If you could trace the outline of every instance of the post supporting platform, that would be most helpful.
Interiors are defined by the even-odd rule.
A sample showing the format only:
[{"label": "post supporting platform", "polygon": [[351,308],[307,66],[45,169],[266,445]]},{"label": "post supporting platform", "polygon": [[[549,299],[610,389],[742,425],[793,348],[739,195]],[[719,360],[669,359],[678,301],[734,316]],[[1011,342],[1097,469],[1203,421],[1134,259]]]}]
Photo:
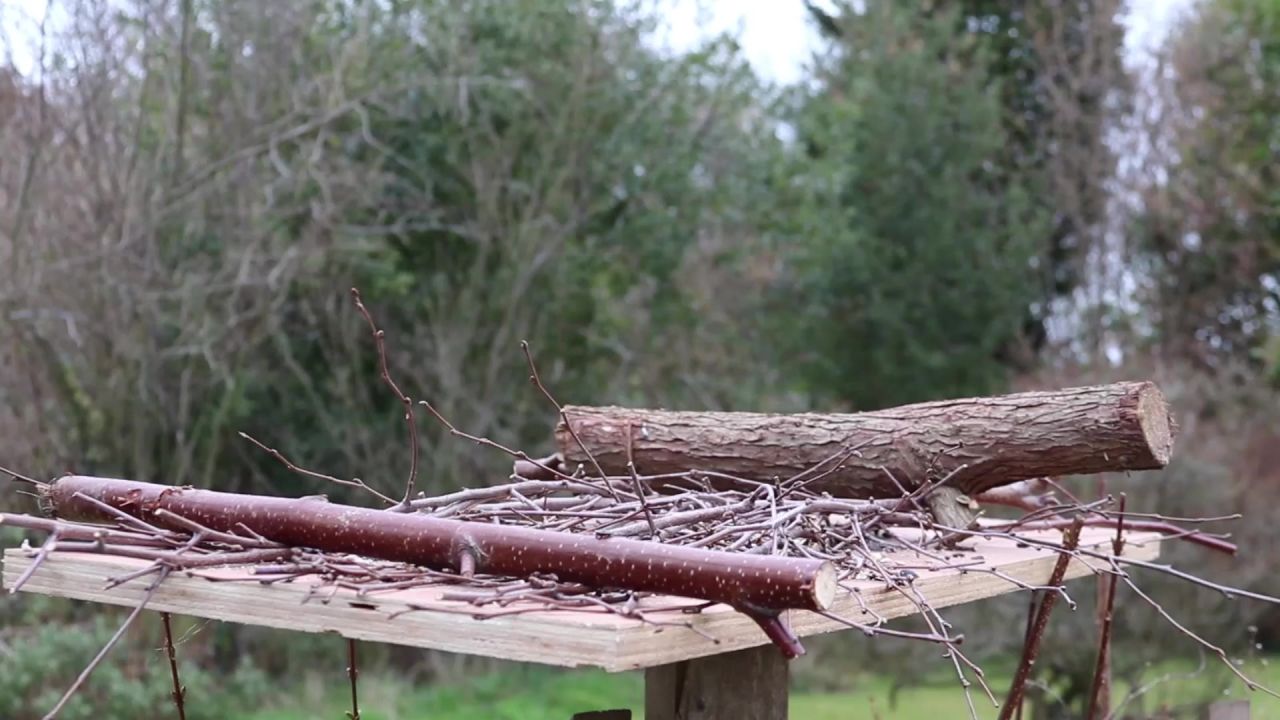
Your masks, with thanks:
[{"label": "post supporting platform", "polygon": [[770,644],[734,652],[692,659],[647,669],[645,676],[645,720],[707,720],[731,718],[738,720],[787,720],[789,664],[778,649]]}]

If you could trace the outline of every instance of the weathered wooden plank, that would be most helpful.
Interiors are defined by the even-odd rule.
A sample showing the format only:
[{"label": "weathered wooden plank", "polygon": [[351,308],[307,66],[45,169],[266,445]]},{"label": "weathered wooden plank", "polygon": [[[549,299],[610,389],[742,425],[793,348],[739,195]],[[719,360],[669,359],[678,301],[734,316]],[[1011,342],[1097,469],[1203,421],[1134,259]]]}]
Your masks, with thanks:
[{"label": "weathered wooden plank", "polygon": [[[260,585],[244,569],[222,568],[205,571],[223,582],[174,574],[156,591],[149,607],[159,611],[308,632],[331,632],[357,639],[561,666],[595,666],[611,671],[639,669],[763,645],[767,640],[752,620],[721,605],[692,615],[677,609],[697,603],[673,598],[645,598],[640,608],[669,608],[649,614],[653,620],[692,624],[697,630],[666,625],[661,627],[618,616],[592,612],[534,612],[477,619],[498,611],[441,601],[438,589],[416,589],[360,596],[348,591],[312,594],[313,580]],[[975,542],[967,557],[981,562],[963,572],[954,569],[920,570],[914,587],[937,608],[963,604],[1017,590],[1008,580],[981,570],[994,568],[1007,577],[1030,584],[1046,583],[1057,555],[997,539]],[[140,578],[106,590],[104,580],[145,566],[143,560],[88,554],[53,554],[33,574],[21,591],[133,607],[141,598],[150,579]],[[846,581],[860,596],[841,590],[831,610],[841,616],[869,623],[875,615],[891,619],[914,614],[917,607],[905,595],[870,581]],[[785,619],[800,637],[844,629],[844,625],[810,612],[788,612]],[[1125,555],[1150,560],[1158,556],[1159,540],[1155,534],[1132,533],[1126,542]],[[25,551],[11,548],[4,553],[3,583],[10,586],[33,561]],[[1081,545],[1109,553],[1113,530],[1086,527]],[[890,555],[888,560],[924,566],[931,562],[925,557]],[[1073,560],[1066,577],[1078,578],[1092,572],[1085,564]],[[443,608],[391,616],[417,605]]]},{"label": "weathered wooden plank", "polygon": [[765,646],[650,668],[645,673],[645,720],[715,720],[731,718],[735,720],[787,720],[789,664],[774,648]]}]

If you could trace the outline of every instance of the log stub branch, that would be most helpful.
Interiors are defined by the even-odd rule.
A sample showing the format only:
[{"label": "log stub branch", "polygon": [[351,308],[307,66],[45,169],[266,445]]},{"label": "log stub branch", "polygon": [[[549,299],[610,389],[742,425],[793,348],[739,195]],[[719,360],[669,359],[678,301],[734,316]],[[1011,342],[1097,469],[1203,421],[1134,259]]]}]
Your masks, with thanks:
[{"label": "log stub branch", "polygon": [[638,471],[649,476],[703,469],[758,481],[786,480],[850,448],[858,449],[809,488],[845,497],[895,497],[901,494],[889,474],[910,488],[955,474],[948,483],[970,497],[991,488],[1038,477],[1159,469],[1169,464],[1176,430],[1163,394],[1152,382],[1124,382],[1105,385],[923,403],[870,412],[843,414],[779,414],[650,410],[613,407],[566,406],[563,413],[582,442],[580,447],[563,419],[556,429],[557,447],[569,468],[587,462],[584,445],[608,474],[627,475],[628,449]]}]

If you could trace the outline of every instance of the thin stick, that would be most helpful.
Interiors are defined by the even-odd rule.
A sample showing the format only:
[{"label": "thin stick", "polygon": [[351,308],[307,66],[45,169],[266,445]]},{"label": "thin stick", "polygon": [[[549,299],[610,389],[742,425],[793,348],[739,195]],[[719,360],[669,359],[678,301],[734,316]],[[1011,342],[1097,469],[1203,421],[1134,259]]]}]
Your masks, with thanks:
[{"label": "thin stick", "polygon": [[397,501],[376,490],[358,478],[348,480],[303,468],[293,463],[277,449],[268,446],[244,432],[238,432],[239,436],[271,455],[284,465],[289,470],[298,474],[338,484],[360,488],[373,494],[381,500],[391,505],[395,505]]},{"label": "thin stick", "polygon": [[395,512],[412,512],[409,503],[413,495],[418,471],[419,455],[419,446],[413,401],[397,385],[390,374],[385,344],[385,333],[379,328],[368,310],[363,303],[358,289],[352,288],[350,292],[357,308],[369,325],[375,341],[380,363],[380,377],[403,405],[410,443],[411,459],[404,497],[401,503],[391,509]]},{"label": "thin stick", "polygon": [[173,641],[171,626],[171,615],[167,612],[161,612],[161,616],[165,638],[165,647],[170,667],[173,689],[171,694],[178,716],[179,720],[186,720],[185,709],[185,687],[181,685],[176,656],[176,652]]},{"label": "thin stick", "polygon": [[[1047,593],[1042,599],[1029,637],[1026,643],[1008,695],[999,715],[999,720],[1009,720],[1021,702],[1030,673],[1035,663],[1041,641],[1048,623],[1049,617],[1057,598],[1057,593]],[[1064,534],[1063,551],[1059,555],[1048,585],[1060,587],[1078,541],[1083,523],[1079,519]]]},{"label": "thin stick", "polygon": [[54,529],[54,532],[47,537],[38,550],[33,561],[12,585],[9,589],[10,594],[16,594],[20,589],[31,577],[56,546],[61,539],[58,531]]},{"label": "thin stick", "polygon": [[164,538],[173,534],[159,528],[96,498],[82,493],[76,493],[76,497],[88,502],[106,513],[119,520],[122,525],[131,525],[144,532],[153,534],[158,537]]},{"label": "thin stick", "polygon": [[217,531],[207,527],[195,521],[172,512],[163,508],[158,508],[154,513],[157,517],[161,517],[172,523],[182,526],[193,533],[193,537],[198,536],[205,540],[246,548],[282,548],[282,544]]},{"label": "thin stick", "polygon": [[64,539],[104,543],[109,542],[117,544],[138,545],[162,548],[172,547],[172,543],[134,531],[84,523],[77,523],[19,514],[0,513],[0,524],[15,527],[49,533],[57,532]]},{"label": "thin stick", "polygon": [[[1185,529],[1168,522],[1147,520],[1124,520],[1123,524],[1131,530],[1156,532],[1168,536],[1175,536],[1179,539],[1227,554],[1234,555],[1238,552],[1238,547],[1233,543],[1211,534]],[[986,529],[999,530],[1016,528],[1022,530],[1063,529],[1072,524],[1073,520],[1063,518],[1051,520],[1038,520],[1029,522],[1015,521],[1007,526],[1002,525],[990,526]],[[1116,527],[1122,520],[1114,517],[1091,517],[1084,520],[1085,525],[1091,527]]]},{"label": "thin stick", "polygon": [[[1024,648],[1029,643],[1036,616],[1039,603],[1038,600],[1042,598],[1044,594],[1032,592],[1030,596],[1030,600],[1028,604],[1026,622],[1024,630]],[[1023,720],[1024,704],[1025,695],[1024,698],[1019,700],[1016,710],[1017,716],[1017,720]]]},{"label": "thin stick", "polygon": [[[1110,704],[1111,675],[1110,648],[1112,633],[1115,600],[1118,581],[1113,575],[1101,575],[1099,580],[1105,584],[1100,619],[1099,641],[1087,715],[1087,720],[1094,720],[1108,715]],[[1119,497],[1119,518],[1117,525],[1116,536],[1113,541],[1113,554],[1118,557],[1122,554],[1124,545],[1123,532],[1123,521],[1126,498],[1123,492]]]},{"label": "thin stick", "polygon": [[614,490],[607,474],[577,433],[560,403],[554,397],[542,382],[532,355],[528,341],[522,340],[520,345],[530,370],[530,380],[556,409],[570,434],[576,443],[593,465],[603,482],[615,501],[621,500]]},{"label": "thin stick", "polygon": [[841,623],[858,630],[869,636],[881,635],[935,643],[949,646],[958,644],[963,641],[963,636],[949,636],[933,633],[921,633],[897,630],[877,624],[868,625],[841,616],[829,611],[814,611],[819,615]]},{"label": "thin stick", "polygon": [[[427,400],[419,400],[419,404],[424,406],[453,436],[459,437],[483,446],[494,448],[516,459],[517,463],[523,461],[528,462],[551,477],[567,481],[578,479],[573,476],[562,472],[549,464],[548,459],[537,459],[531,457],[526,452],[510,448],[489,438],[474,435],[459,429],[432,405]],[[421,499],[416,501],[419,505],[425,501],[438,501],[439,497]],[[554,461],[558,456],[552,455],[548,458]],[[526,478],[531,481],[543,481],[539,479]]]},{"label": "thin stick", "polygon": [[1117,577],[1122,581],[1168,622],[1181,632],[1195,641],[1205,649],[1212,651],[1230,671],[1234,674],[1251,690],[1255,691],[1259,690],[1273,697],[1280,698],[1280,694],[1255,681],[1243,673],[1230,659],[1222,648],[1209,642],[1199,635],[1192,631],[1176,619],[1162,606],[1141,589],[1126,573],[1118,572]]},{"label": "thin stick", "polygon": [[350,681],[351,693],[352,710],[346,713],[348,720],[360,720],[361,717],[359,707],[357,685],[358,672],[357,665],[357,648],[355,639],[348,638],[348,649],[349,663],[347,669]]},{"label": "thin stick", "polygon": [[166,567],[161,570],[159,576],[147,589],[145,594],[123,623],[62,696],[57,703],[47,714],[43,716],[43,720],[53,720],[108,653],[118,642],[125,632],[146,606],[163,580],[167,577],[170,569]]},{"label": "thin stick", "polygon": [[631,476],[635,491],[639,499],[640,504],[651,533],[651,538],[658,540],[658,532],[636,467],[634,462],[632,428],[628,421],[626,428],[626,442],[627,466]]},{"label": "thin stick", "polygon": [[37,487],[45,485],[47,484],[2,466],[0,466],[0,472],[9,475],[12,479],[26,483]]}]

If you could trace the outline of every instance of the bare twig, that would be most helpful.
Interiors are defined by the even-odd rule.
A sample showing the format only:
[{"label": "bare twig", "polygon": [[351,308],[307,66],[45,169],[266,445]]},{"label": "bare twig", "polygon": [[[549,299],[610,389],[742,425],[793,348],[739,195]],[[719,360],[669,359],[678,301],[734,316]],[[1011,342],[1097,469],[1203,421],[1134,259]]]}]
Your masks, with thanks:
[{"label": "bare twig", "polygon": [[413,497],[418,470],[419,458],[419,445],[413,400],[403,392],[391,376],[385,344],[385,334],[377,325],[369,311],[363,303],[358,289],[352,288],[350,292],[356,307],[368,323],[376,344],[380,365],[380,375],[383,381],[404,407],[404,418],[407,424],[410,447],[410,465],[403,500],[391,509],[400,512],[412,512],[410,501]]},{"label": "bare twig", "polygon": [[[1010,720],[1013,713],[1021,703],[1027,681],[1038,655],[1040,643],[1047,627],[1049,617],[1057,598],[1057,594],[1045,593],[1042,598],[1029,636],[1026,643],[1009,692],[999,715],[999,720]],[[1064,532],[1063,548],[1065,552],[1060,553],[1048,584],[1052,586],[1060,586],[1079,540],[1082,525],[1082,521],[1078,521]]]},{"label": "bare twig", "polygon": [[20,576],[12,584],[9,589],[11,595],[17,593],[21,588],[30,578],[48,556],[53,549],[58,545],[60,538],[59,532],[56,530],[46,538],[37,552],[32,562]]},{"label": "bare twig", "polygon": [[1145,592],[1131,579],[1127,573],[1118,572],[1116,576],[1122,581],[1168,622],[1185,635],[1193,640],[1205,649],[1213,652],[1230,671],[1234,674],[1251,690],[1259,690],[1274,697],[1280,698],[1279,694],[1267,687],[1262,685],[1243,673],[1228,657],[1222,648],[1209,642],[1174,618],[1168,611]]},{"label": "bare twig", "polygon": [[251,537],[235,535],[214,530],[190,519],[169,511],[163,508],[155,510],[155,515],[162,518],[171,523],[181,526],[196,535],[197,534],[205,540],[243,548],[282,548],[282,544]]},{"label": "bare twig", "polygon": [[77,497],[99,508],[125,525],[130,525],[146,533],[151,533],[158,537],[166,537],[171,535],[163,530],[98,499],[78,492]]},{"label": "bare twig", "polygon": [[[1238,547],[1233,543],[1211,534],[1184,529],[1166,521],[1146,520],[1124,520],[1122,524],[1132,530],[1157,532],[1165,535],[1174,536],[1192,543],[1217,551],[1233,555],[1238,552]],[[1015,523],[1022,530],[1062,529],[1071,525],[1075,521],[1063,518],[1059,519]],[[1121,522],[1117,517],[1089,517],[1084,520],[1085,525],[1091,527],[1117,527]],[[999,525],[993,529],[1001,529]]]},{"label": "bare twig", "polygon": [[[1111,682],[1110,649],[1116,592],[1118,581],[1114,576],[1099,576],[1104,585],[1101,596],[1099,640],[1086,720],[1095,720],[1106,717],[1109,711]],[[1112,546],[1113,553],[1117,558],[1123,554],[1124,540],[1123,536],[1126,496],[1121,492],[1118,503],[1119,517],[1116,526],[1116,534]]]},{"label": "bare twig", "polygon": [[136,618],[139,616],[170,571],[168,568],[163,568],[154,582],[149,586],[141,599],[122,624],[61,697],[52,709],[44,716],[43,720],[53,720],[83,684],[88,677],[117,643]]},{"label": "bare twig", "polygon": [[350,682],[352,710],[345,714],[351,720],[360,720],[361,717],[359,708],[358,697],[358,687],[357,649],[356,640],[348,637],[347,642],[348,655],[349,659],[347,670]]},{"label": "bare twig", "polygon": [[626,441],[627,467],[633,480],[634,491],[637,495],[644,515],[650,530],[651,537],[658,540],[658,531],[643,488],[634,462],[633,449],[633,438],[632,427],[629,422],[626,427]]},{"label": "bare twig", "polygon": [[[1278,599],[1217,585],[1168,567],[1079,547],[1078,526],[1089,524],[1129,531],[1172,520],[1101,508],[1108,500],[1040,506],[1014,522],[968,528],[948,528],[915,502],[952,478],[902,488],[901,497],[864,500],[833,498],[810,490],[808,481],[843,463],[853,449],[837,451],[819,465],[775,485],[717,472],[691,471],[641,476],[629,442],[627,475],[592,478],[551,469],[537,479],[518,477],[502,485],[468,489],[432,498],[410,499],[410,506],[436,516],[581,534],[659,537],[669,545],[828,560],[837,565],[845,589],[876,581],[910,601],[929,628],[927,633],[896,632],[864,604],[876,621],[867,625],[822,613],[861,631],[941,644],[964,689],[971,715],[976,715],[970,688],[975,679],[996,703],[979,667],[959,650],[960,638],[913,584],[917,571],[987,572],[1041,596],[1029,619],[1014,713],[1032,685],[1031,673],[1055,598],[1070,603],[1058,571],[1073,559],[1119,579],[1126,565],[1152,568],[1224,592],[1280,603]],[[299,577],[315,578],[314,598],[322,603],[346,590],[361,596],[410,588],[444,587],[439,601],[408,608],[466,614],[480,619],[547,611],[610,613],[660,627],[678,626],[705,633],[697,624],[664,618],[663,611],[637,602],[644,594],[608,591],[543,576],[498,577],[477,573],[478,560],[466,552],[457,553],[446,569],[435,570],[306,550],[277,548],[243,527],[221,533],[162,514],[150,519],[162,527],[114,514],[127,529],[44,520],[17,525],[60,534],[54,551],[105,552],[151,560],[151,565],[112,580],[117,583],[174,570],[220,582],[286,582]],[[938,549],[942,539],[967,537],[992,538],[1054,551],[1058,561],[1048,585],[1027,584],[984,564],[966,549]],[[788,655],[803,651],[798,640],[775,614],[742,607]],[[247,578],[194,572],[200,568],[233,562],[257,565]],[[521,460],[525,454],[458,431],[428,405],[429,410],[458,436],[500,449]],[[1044,532],[1070,522],[1077,536],[1053,543]]]},{"label": "bare twig", "polygon": [[[419,404],[427,408],[430,414],[446,427],[450,434],[483,446],[494,448],[516,459],[517,463],[522,462],[528,463],[544,473],[549,477],[567,480],[577,480],[574,476],[564,473],[550,463],[558,459],[556,454],[543,459],[537,459],[533,458],[523,451],[516,450],[503,445],[489,438],[474,435],[459,429],[432,405],[427,400],[420,400]],[[421,503],[424,499],[420,499],[414,503]],[[436,500],[439,498],[430,498],[427,500]],[[514,469],[519,470],[519,466]]]},{"label": "bare twig", "polygon": [[244,432],[239,432],[238,436],[271,455],[293,472],[306,476],[345,486],[357,487],[370,493],[389,505],[395,505],[397,501],[380,492],[367,484],[359,478],[345,479],[303,468],[293,463],[277,449],[268,446]]},{"label": "bare twig", "polygon": [[5,467],[0,466],[0,472],[10,476],[12,479],[37,487],[46,485],[46,483],[41,482]]},{"label": "bare twig", "polygon": [[608,475],[577,433],[564,410],[563,406],[559,403],[542,382],[535,363],[528,341],[522,340],[520,344],[522,352],[525,356],[530,372],[530,380],[556,409],[567,430],[573,438],[575,442],[590,461],[608,490],[616,501],[620,499],[613,488]]},{"label": "bare twig", "polygon": [[162,611],[161,616],[165,638],[165,648],[170,668],[173,689],[171,694],[178,716],[179,720],[186,720],[185,707],[185,687],[181,684],[172,633],[170,613]]}]

